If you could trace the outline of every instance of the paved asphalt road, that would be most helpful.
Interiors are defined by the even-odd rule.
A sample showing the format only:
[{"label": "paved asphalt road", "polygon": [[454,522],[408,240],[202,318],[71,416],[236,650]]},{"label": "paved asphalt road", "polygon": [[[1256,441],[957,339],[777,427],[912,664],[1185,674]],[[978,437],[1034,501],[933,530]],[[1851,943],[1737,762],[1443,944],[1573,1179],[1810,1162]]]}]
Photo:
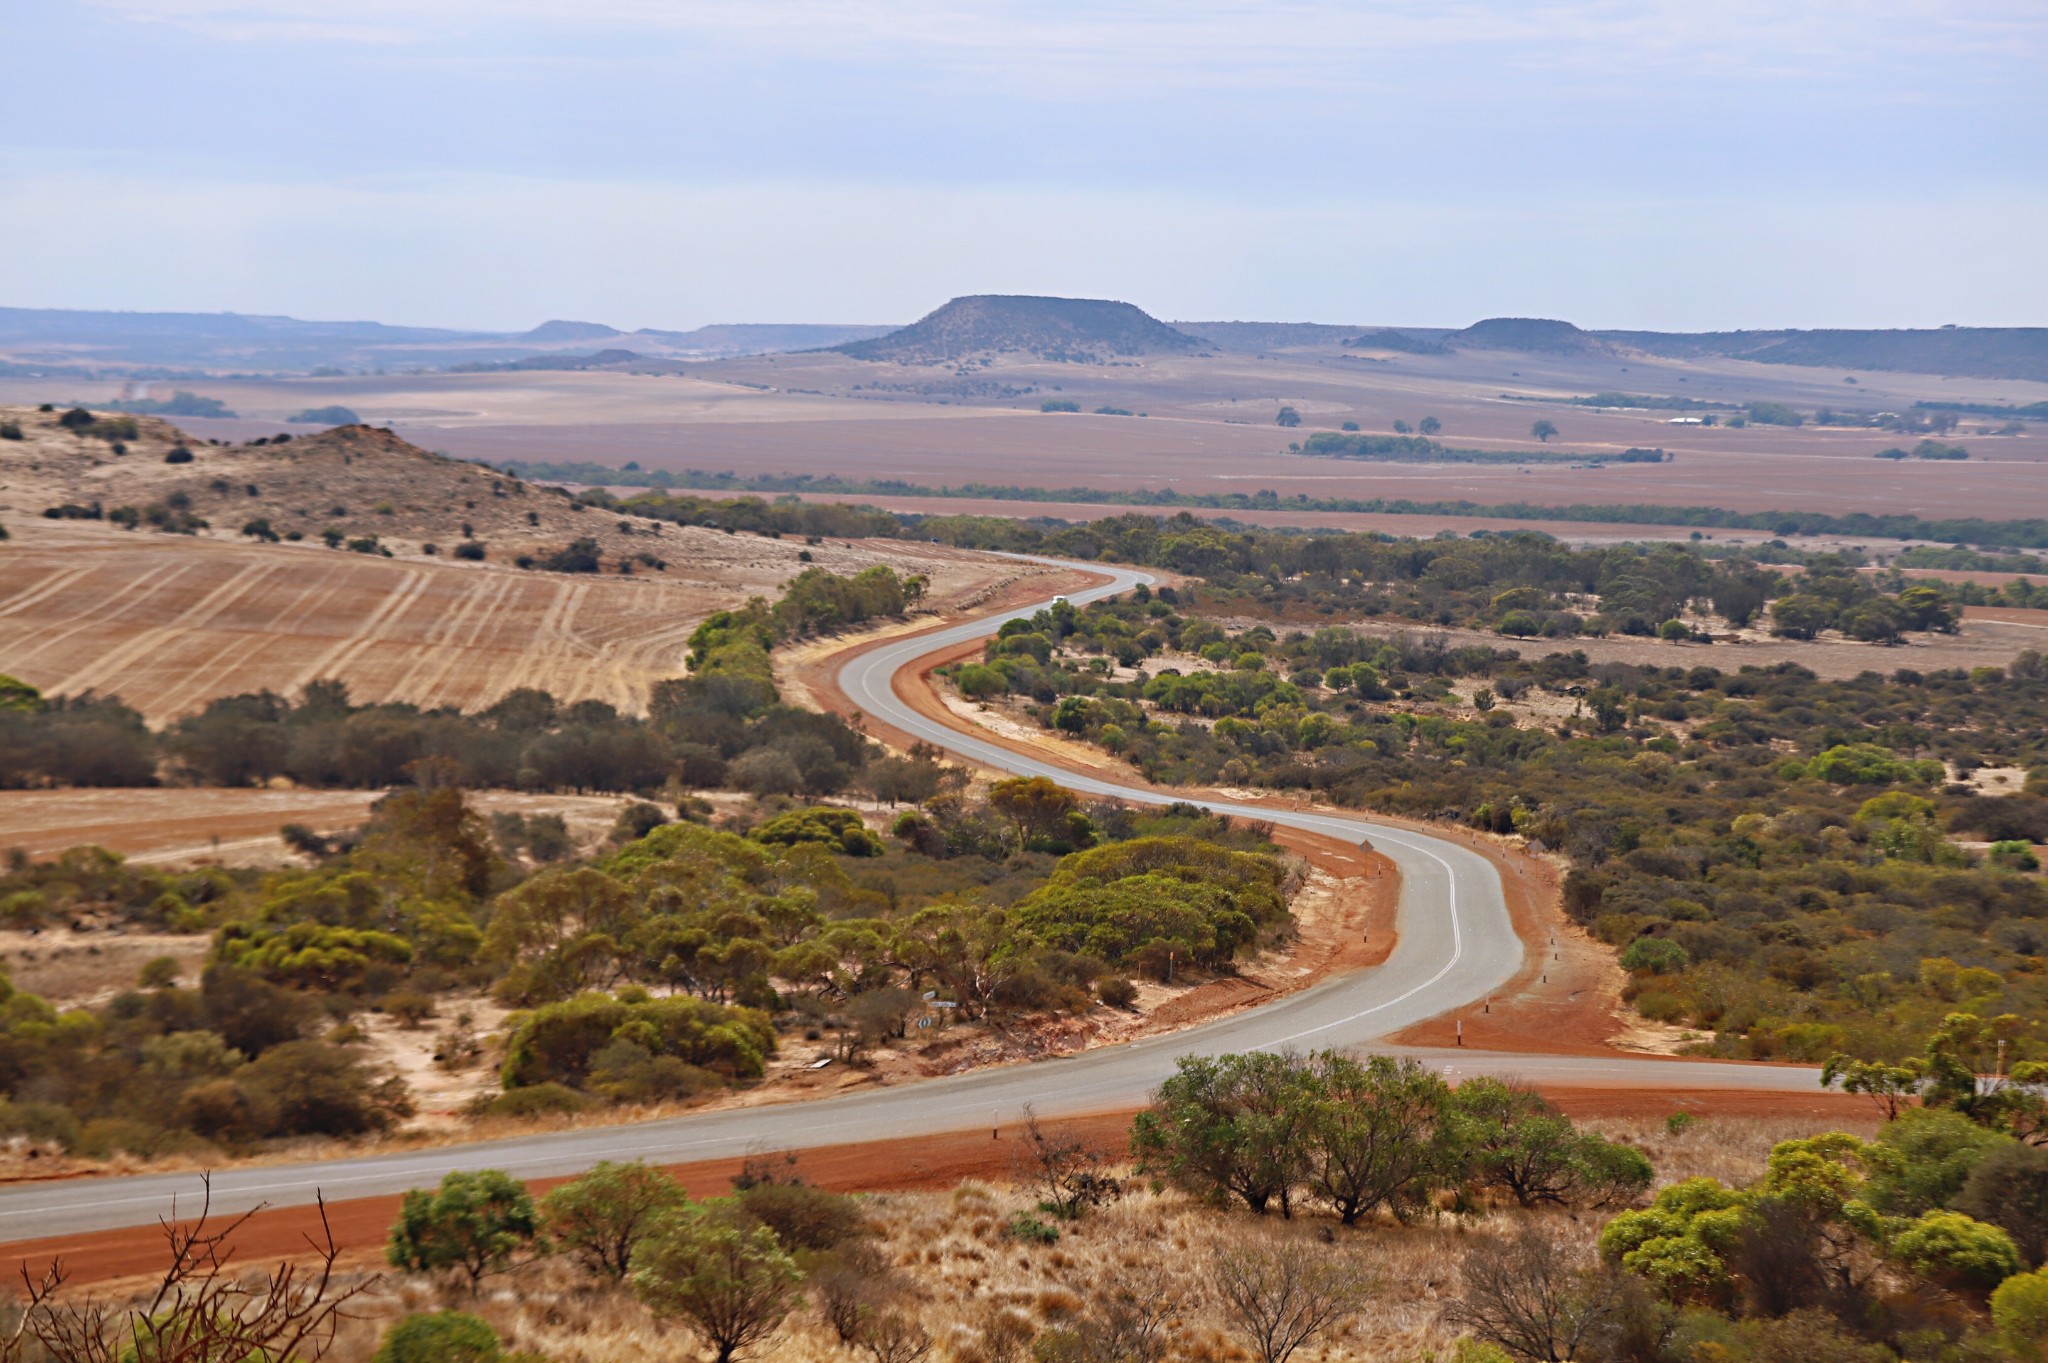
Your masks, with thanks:
[{"label": "paved asphalt road", "polygon": [[[1270,1004],[1175,1034],[1070,1056],[806,1102],[741,1109],[631,1125],[520,1137],[406,1153],[217,1172],[212,1190],[215,1212],[308,1204],[318,1190],[331,1200],[388,1194],[436,1182],[451,1169],[496,1167],[526,1178],[573,1173],[605,1158],[670,1163],[973,1128],[995,1119],[1014,1122],[1027,1102],[1046,1117],[1138,1106],[1183,1054],[1361,1045],[1484,996],[1512,976],[1523,960],[1492,865],[1473,851],[1432,837],[1354,817],[1204,801],[1208,808],[1371,844],[1398,864],[1402,877],[1398,944],[1383,966],[1332,980]],[[991,633],[1009,616],[997,616],[900,641],[859,655],[841,673],[842,689],[868,714],[988,767],[1054,778],[1071,790],[1161,804],[1173,796],[1073,774],[928,721],[895,697],[889,681],[906,664],[947,645]],[[0,1190],[0,1242],[148,1224],[173,1210],[197,1208],[198,1176],[167,1174],[36,1184]],[[1492,1072],[1557,1085],[1603,1084],[1814,1091],[1814,1070],[1713,1063],[1420,1051],[1415,1054],[1452,1076]],[[1128,589],[1148,575],[1119,568],[1073,565],[1110,573],[1112,582],[1070,598],[1077,604]]]}]

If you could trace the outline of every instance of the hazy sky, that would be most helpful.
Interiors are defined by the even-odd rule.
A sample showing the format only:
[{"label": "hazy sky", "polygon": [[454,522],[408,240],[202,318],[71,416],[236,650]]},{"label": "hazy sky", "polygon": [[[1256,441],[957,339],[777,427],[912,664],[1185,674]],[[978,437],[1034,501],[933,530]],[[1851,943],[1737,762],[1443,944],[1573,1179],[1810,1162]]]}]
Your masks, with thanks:
[{"label": "hazy sky", "polygon": [[1487,314],[1537,314],[1611,327],[2048,324],[2048,7],[2039,0],[1266,0],[956,0],[0,0],[0,305],[251,311],[517,329],[553,316],[666,327],[750,320],[902,321],[964,291],[1124,297],[1161,316],[1461,325]]}]

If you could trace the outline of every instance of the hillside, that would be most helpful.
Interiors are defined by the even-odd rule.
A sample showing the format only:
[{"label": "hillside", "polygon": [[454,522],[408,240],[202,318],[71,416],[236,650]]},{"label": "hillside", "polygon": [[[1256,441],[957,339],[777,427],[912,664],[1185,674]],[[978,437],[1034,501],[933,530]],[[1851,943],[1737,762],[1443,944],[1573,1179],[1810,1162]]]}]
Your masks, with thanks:
[{"label": "hillside", "polygon": [[1135,306],[1121,301],[1004,295],[957,297],[912,325],[878,338],[839,345],[836,350],[858,359],[930,365],[995,354],[1025,354],[1055,362],[1098,363],[1114,357],[1200,350],[1206,342],[1159,321]]},{"label": "hillside", "polygon": [[441,367],[512,360],[558,348],[604,346],[613,341],[656,358],[706,358],[807,349],[885,334],[889,327],[828,324],[714,324],[688,331],[648,329],[628,333],[602,323],[556,319],[519,333],[394,326],[373,322],[322,322],[279,316],[0,308],[0,375],[40,376],[96,371],[132,372],[169,366],[190,370],[283,373],[330,369]]},{"label": "hillside", "polygon": [[[566,493],[423,450],[382,428],[351,424],[309,436],[238,445],[209,444],[156,417],[109,417],[81,432],[62,424],[63,413],[0,407],[0,421],[19,429],[22,439],[0,439],[0,509],[11,521],[60,509],[62,519],[120,521],[133,512],[139,530],[168,529],[234,540],[259,521],[280,540],[355,542],[361,552],[418,554],[430,543],[442,557],[466,540],[483,544],[489,561],[510,560],[523,553],[544,557],[579,539],[594,539],[607,562],[644,553],[661,558],[656,537],[676,529],[575,508]],[[169,462],[182,449],[190,461]]]},{"label": "hillside", "polygon": [[2048,380],[2048,328],[1945,327],[1937,329],[1856,330],[1844,329],[1753,331],[1711,333],[1599,332],[1599,338],[1651,354],[1680,358],[1722,356],[1775,364],[1921,373],[1980,378]]}]

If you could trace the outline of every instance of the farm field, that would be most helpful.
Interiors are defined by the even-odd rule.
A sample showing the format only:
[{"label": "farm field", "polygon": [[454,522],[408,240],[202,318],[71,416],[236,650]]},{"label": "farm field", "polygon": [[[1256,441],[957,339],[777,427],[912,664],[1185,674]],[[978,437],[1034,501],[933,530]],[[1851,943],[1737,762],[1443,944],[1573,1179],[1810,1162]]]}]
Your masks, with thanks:
[{"label": "farm field", "polygon": [[[704,362],[681,376],[592,371],[199,380],[192,387],[227,402],[242,418],[182,422],[199,435],[240,439],[287,428],[281,418],[312,404],[340,403],[426,447],[468,458],[639,463],[642,467],[892,478],[925,484],[1010,483],[1044,487],[1150,488],[1489,502],[1642,502],[1758,510],[1872,511],[2005,518],[2048,504],[2048,427],[2000,436],[1972,417],[1951,437],[1971,449],[1967,463],[1873,460],[1876,451],[1914,438],[1869,428],[1671,426],[1664,411],[1586,409],[1556,399],[1610,390],[1727,403],[1781,401],[1803,409],[1905,410],[1921,399],[2023,404],[2048,398],[2048,384],[1802,368],[1729,360],[1466,351],[1444,356],[1381,355],[1329,346],[1251,354],[1167,355],[1108,365],[1060,364],[1013,356],[969,368],[872,363],[821,353]],[[1507,451],[1611,453],[1658,446],[1675,456],[1670,463],[1604,466],[1366,463],[1286,454],[1288,442],[1353,421],[1370,434],[1429,415],[1442,420],[1441,442]],[[111,398],[113,381],[0,379],[0,400]],[[1044,415],[1038,405],[1050,397],[1077,402],[1081,414]],[[1273,421],[1283,403],[1302,414],[1302,427],[1286,431]],[[1560,428],[1547,447],[1529,434],[1539,416]],[[1092,415],[1102,405],[1147,416]]]},{"label": "farm field", "polygon": [[[682,672],[688,637],[707,613],[773,590],[801,567],[798,544],[691,529],[665,546],[677,559],[666,574],[628,577],[543,574],[417,559],[391,560],[307,546],[260,546],[179,536],[138,536],[81,522],[18,521],[0,564],[0,657],[6,670],[51,694],[116,694],[156,724],[197,709],[212,697],[267,689],[289,695],[316,678],[341,677],[358,703],[393,701],[473,710],[520,686],[546,689],[565,702],[595,698],[627,711],[643,710],[653,682]],[[876,544],[820,546],[811,551],[818,564],[847,573],[876,562],[931,576],[931,601],[941,607],[1017,570],[999,561],[935,546]]]},{"label": "farm field", "polygon": [[[164,787],[160,788],[20,790],[0,792],[0,849],[19,849],[36,858],[48,858],[74,846],[97,845],[143,865],[180,865],[203,861],[237,865],[281,866],[300,862],[277,836],[279,828],[296,822],[325,835],[353,828],[368,820],[370,807],[385,791]],[[595,842],[610,828],[625,801],[622,797],[482,791],[469,793],[469,804],[484,813],[561,814],[579,845]]]}]

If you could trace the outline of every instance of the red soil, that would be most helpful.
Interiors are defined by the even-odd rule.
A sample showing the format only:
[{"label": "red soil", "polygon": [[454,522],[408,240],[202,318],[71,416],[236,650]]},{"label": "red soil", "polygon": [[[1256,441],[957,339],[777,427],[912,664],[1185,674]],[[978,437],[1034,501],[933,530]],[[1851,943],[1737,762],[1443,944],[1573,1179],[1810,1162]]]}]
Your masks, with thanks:
[{"label": "red soil", "polygon": [[[803,1153],[798,1168],[813,1185],[840,1191],[871,1192],[949,1188],[966,1179],[1004,1180],[1019,1173],[1020,1133],[1015,1126],[1002,1128],[996,1140],[987,1128],[894,1141],[867,1142],[817,1148]],[[1544,1092],[1573,1118],[1660,1118],[1681,1110],[1697,1117],[1811,1117],[1818,1122],[1866,1120],[1871,1112],[1865,1099],[1819,1092],[1809,1096],[1681,1089],[1559,1088]],[[55,1236],[0,1246],[0,1272],[39,1271],[60,1257],[71,1285],[87,1285],[152,1274],[163,1266],[162,1231],[150,1229]],[[312,1208],[262,1210],[244,1222],[231,1241],[237,1260],[247,1265],[303,1254],[319,1223]],[[349,1265],[370,1266],[378,1262],[400,1198],[381,1196],[329,1204],[329,1223]],[[1126,1155],[1131,1111],[1117,1111],[1060,1122],[1058,1127],[1116,1155]],[[726,1193],[745,1160],[726,1158],[667,1167],[695,1197]],[[529,1184],[536,1196],[566,1180],[546,1179]]]}]

